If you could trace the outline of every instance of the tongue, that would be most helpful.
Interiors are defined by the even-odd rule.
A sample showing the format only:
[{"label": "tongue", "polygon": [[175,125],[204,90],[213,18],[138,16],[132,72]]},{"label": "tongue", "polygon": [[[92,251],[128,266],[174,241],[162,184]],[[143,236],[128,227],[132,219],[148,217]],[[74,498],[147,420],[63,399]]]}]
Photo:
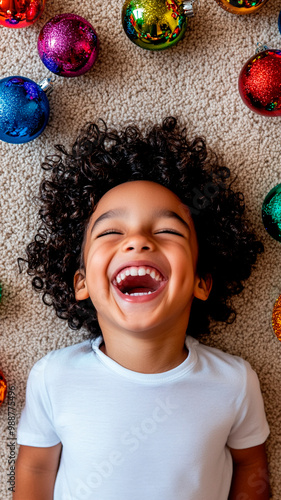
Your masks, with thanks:
[{"label": "tongue", "polygon": [[122,286],[119,286],[122,293],[130,293],[128,294],[137,293],[145,293],[152,292],[156,291],[159,287],[160,283],[155,280],[149,275],[143,276],[129,276],[119,284]]}]

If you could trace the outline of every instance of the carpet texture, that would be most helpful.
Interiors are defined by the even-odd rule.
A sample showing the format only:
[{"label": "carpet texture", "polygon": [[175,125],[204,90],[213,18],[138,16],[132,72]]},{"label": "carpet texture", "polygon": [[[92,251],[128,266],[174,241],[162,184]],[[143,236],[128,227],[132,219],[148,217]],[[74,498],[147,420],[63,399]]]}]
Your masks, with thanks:
[{"label": "carpet texture", "polygon": [[[24,249],[33,236],[37,218],[36,206],[33,201],[43,174],[40,165],[46,154],[54,152],[53,144],[60,143],[70,146],[83,125],[100,117],[110,124],[119,127],[135,121],[143,129],[169,115],[177,116],[181,124],[187,126],[190,136],[205,135],[208,144],[237,177],[235,186],[244,192],[248,215],[257,234],[264,243],[265,249],[243,291],[234,301],[238,313],[235,323],[226,327],[219,325],[205,342],[242,357],[249,361],[259,376],[271,433],[268,443],[272,499],[281,499],[281,359],[281,345],[276,338],[271,327],[271,316],[274,303],[281,291],[281,246],[265,232],[261,218],[262,202],[269,190],[281,181],[280,150],[281,118],[265,118],[253,113],[242,103],[238,91],[238,75],[243,65],[254,52],[257,41],[272,42],[272,47],[281,48],[281,40],[277,23],[281,2],[270,0],[257,14],[250,16],[234,16],[222,10],[214,0],[202,0],[198,14],[190,22],[185,38],[171,49],[156,54],[134,46],[123,32],[121,21],[122,0],[70,1],[58,2],[48,0],[42,18],[29,28],[18,30],[0,28],[0,63],[2,76],[22,75],[39,82],[48,72],[37,55],[37,38],[42,27],[54,15],[70,12],[83,16],[96,28],[100,41],[100,52],[96,64],[88,74],[72,79],[57,78],[54,91],[50,98],[51,114],[49,123],[43,134],[34,141],[23,145],[0,143],[1,157],[0,173],[1,187],[0,280],[3,285],[3,298],[0,308],[1,333],[0,340],[0,368],[5,374],[9,387],[15,386],[16,425],[24,404],[26,382],[29,371],[35,362],[51,350],[78,342],[86,338],[86,331],[74,332],[48,308],[32,290],[30,280],[26,275],[18,273],[17,258],[24,255]],[[8,481],[10,470],[9,461],[13,455],[8,428],[8,399],[0,408],[1,443],[0,482],[0,497],[4,500],[12,499]]]}]

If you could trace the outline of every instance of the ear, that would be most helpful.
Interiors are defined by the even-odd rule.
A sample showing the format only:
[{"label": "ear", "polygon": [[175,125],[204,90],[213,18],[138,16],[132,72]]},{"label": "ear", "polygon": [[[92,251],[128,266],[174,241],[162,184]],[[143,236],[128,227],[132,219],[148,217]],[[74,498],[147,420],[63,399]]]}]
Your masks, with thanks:
[{"label": "ear", "polygon": [[74,285],[75,297],[77,301],[84,300],[90,297],[88,292],[86,280],[85,271],[80,269],[80,270],[76,271],[75,275],[74,276]]},{"label": "ear", "polygon": [[206,301],[208,298],[212,288],[212,276],[208,273],[204,278],[197,276],[196,279],[194,290],[194,297],[195,297],[201,300]]}]

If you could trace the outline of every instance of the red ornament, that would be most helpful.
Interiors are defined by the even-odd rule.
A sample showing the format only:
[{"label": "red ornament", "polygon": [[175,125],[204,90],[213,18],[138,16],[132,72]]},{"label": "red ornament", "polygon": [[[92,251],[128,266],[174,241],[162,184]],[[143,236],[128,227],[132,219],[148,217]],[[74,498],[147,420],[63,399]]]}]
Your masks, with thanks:
[{"label": "red ornament", "polygon": [[0,370],[0,406],[4,401],[6,396],[7,390],[7,383],[5,378],[2,372]]},{"label": "red ornament", "polygon": [[11,28],[21,28],[26,27],[32,24],[40,17],[43,12],[45,5],[45,0],[1,0],[0,5],[0,25]]},{"label": "red ornament", "polygon": [[281,116],[281,51],[273,49],[266,49],[250,58],[246,63],[242,69],[239,78],[239,91],[243,101],[252,111],[265,116]]}]

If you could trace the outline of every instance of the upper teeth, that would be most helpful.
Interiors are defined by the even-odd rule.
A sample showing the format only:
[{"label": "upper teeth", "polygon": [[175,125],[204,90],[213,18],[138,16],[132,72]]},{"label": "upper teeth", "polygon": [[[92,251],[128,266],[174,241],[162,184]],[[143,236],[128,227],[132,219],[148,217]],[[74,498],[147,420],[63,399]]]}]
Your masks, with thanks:
[{"label": "upper teeth", "polygon": [[119,283],[124,280],[127,276],[144,276],[148,273],[153,279],[157,281],[161,281],[162,279],[161,275],[160,275],[156,269],[147,267],[141,267],[143,266],[139,267],[129,267],[125,269],[124,269],[119,273],[117,275],[114,281],[113,282],[114,284]]}]

